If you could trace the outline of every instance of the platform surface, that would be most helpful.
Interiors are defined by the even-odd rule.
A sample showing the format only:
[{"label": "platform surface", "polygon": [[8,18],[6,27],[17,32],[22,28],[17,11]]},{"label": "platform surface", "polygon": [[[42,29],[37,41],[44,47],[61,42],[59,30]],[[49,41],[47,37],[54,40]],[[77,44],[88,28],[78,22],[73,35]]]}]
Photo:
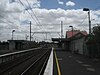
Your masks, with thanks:
[{"label": "platform surface", "polygon": [[[57,51],[59,50],[55,51],[55,52],[54,55],[55,55],[55,53],[56,53],[57,60],[56,60],[55,56],[54,57],[54,62],[53,67],[54,65],[53,72],[54,72],[53,75],[100,75],[100,62],[98,60],[89,58],[87,57],[81,56],[83,55],[73,54],[69,52],[63,51]],[[56,61],[57,61],[58,61],[59,67],[57,65]],[[59,74],[59,70],[60,68],[60,72]]]}]

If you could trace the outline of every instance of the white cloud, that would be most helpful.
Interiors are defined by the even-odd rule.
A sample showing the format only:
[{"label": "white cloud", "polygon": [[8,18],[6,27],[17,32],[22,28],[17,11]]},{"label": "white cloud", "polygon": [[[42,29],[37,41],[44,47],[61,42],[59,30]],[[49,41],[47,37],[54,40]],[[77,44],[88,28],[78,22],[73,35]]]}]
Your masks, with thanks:
[{"label": "white cloud", "polygon": [[63,5],[65,3],[59,0],[57,0],[59,4]]},{"label": "white cloud", "polygon": [[67,1],[69,2],[66,2],[66,6],[75,6],[75,3],[71,1]]},{"label": "white cloud", "polygon": [[[69,25],[73,25],[74,28],[77,28],[83,30],[87,30],[88,32],[88,20],[86,16],[87,16],[87,12],[82,11],[82,9],[77,9],[65,10],[60,8],[56,9],[52,9],[48,10],[49,9],[44,9],[34,8],[32,9],[39,20],[39,23],[40,21],[41,25],[37,24],[38,23],[32,12],[29,9],[29,12],[34,16],[32,17],[36,20],[34,21],[31,17],[27,12],[28,11],[23,12],[24,10],[23,6],[17,3],[14,3],[10,4],[6,1],[8,0],[1,0],[0,5],[0,40],[6,40],[11,39],[11,32],[14,28],[15,30],[14,38],[17,39],[25,39],[25,34],[29,34],[29,24],[21,25],[21,23],[25,21],[30,21],[31,19],[32,23],[32,32],[39,31],[60,31],[60,24],[61,22],[59,21],[63,21],[64,25],[63,27],[64,31],[64,36],[65,34],[65,32],[70,29],[69,26]],[[91,18],[94,18],[95,20],[95,22],[92,21],[92,24],[98,22],[96,23],[100,23],[100,15],[99,17],[100,13],[99,14],[100,10],[95,10],[97,11],[91,11]],[[46,38],[45,34],[41,35],[39,34],[35,34],[34,36],[34,40],[37,36],[38,38],[36,39],[40,40],[44,40],[45,36]],[[50,34],[46,36],[49,38],[54,37],[59,37],[59,35],[57,34]],[[83,23],[83,21],[85,18],[86,20]],[[26,0],[22,0],[20,1],[24,1]]]}]

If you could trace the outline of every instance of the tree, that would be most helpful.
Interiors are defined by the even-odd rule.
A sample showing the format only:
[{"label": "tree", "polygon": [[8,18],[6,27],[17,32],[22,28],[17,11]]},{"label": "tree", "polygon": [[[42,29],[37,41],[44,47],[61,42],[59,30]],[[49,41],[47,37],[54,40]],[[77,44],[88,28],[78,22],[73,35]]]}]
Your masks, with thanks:
[{"label": "tree", "polygon": [[93,34],[95,38],[96,41],[99,42],[100,42],[100,26],[97,26],[93,27]]}]

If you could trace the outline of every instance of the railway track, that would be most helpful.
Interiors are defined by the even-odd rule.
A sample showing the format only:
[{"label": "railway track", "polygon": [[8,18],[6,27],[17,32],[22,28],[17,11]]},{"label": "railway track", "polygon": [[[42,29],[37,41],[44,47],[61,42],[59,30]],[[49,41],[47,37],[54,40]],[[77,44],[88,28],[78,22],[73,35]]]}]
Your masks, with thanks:
[{"label": "railway track", "polygon": [[50,50],[47,51],[43,54],[36,60],[34,60],[36,61],[32,63],[25,71],[20,74],[23,75],[43,75],[47,62],[49,58],[50,52]]},{"label": "railway track", "polygon": [[[50,52],[50,50],[44,49],[40,50],[37,50],[31,53],[25,55],[12,61],[10,61],[6,63],[0,64],[0,75],[30,75],[32,74],[29,72],[33,71],[31,72],[36,71],[35,72],[38,71],[36,72],[40,73],[40,75],[43,73],[44,68],[49,56]],[[31,70],[32,66],[33,62],[36,68],[35,69],[35,70],[33,69],[35,68],[32,69]],[[37,67],[40,63],[41,65],[37,68]],[[34,75],[39,75],[37,74],[36,74]],[[39,72],[38,70],[39,68]],[[31,65],[31,68],[30,66]]]}]

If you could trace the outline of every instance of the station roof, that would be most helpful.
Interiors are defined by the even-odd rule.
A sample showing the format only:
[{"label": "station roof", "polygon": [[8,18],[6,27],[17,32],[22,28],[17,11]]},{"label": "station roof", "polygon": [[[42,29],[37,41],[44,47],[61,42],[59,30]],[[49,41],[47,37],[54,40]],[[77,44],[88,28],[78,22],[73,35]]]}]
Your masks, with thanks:
[{"label": "station roof", "polygon": [[[80,33],[84,35],[87,35],[87,32],[86,31],[74,30],[73,32],[73,36],[78,35],[76,34]],[[67,31],[66,34],[66,38],[71,38],[72,36],[72,31]]]},{"label": "station roof", "polygon": [[10,41],[19,42],[23,42],[27,40],[7,40]]},{"label": "station roof", "polygon": [[52,38],[52,41],[57,41],[64,42],[68,42],[70,40],[66,38]]}]

